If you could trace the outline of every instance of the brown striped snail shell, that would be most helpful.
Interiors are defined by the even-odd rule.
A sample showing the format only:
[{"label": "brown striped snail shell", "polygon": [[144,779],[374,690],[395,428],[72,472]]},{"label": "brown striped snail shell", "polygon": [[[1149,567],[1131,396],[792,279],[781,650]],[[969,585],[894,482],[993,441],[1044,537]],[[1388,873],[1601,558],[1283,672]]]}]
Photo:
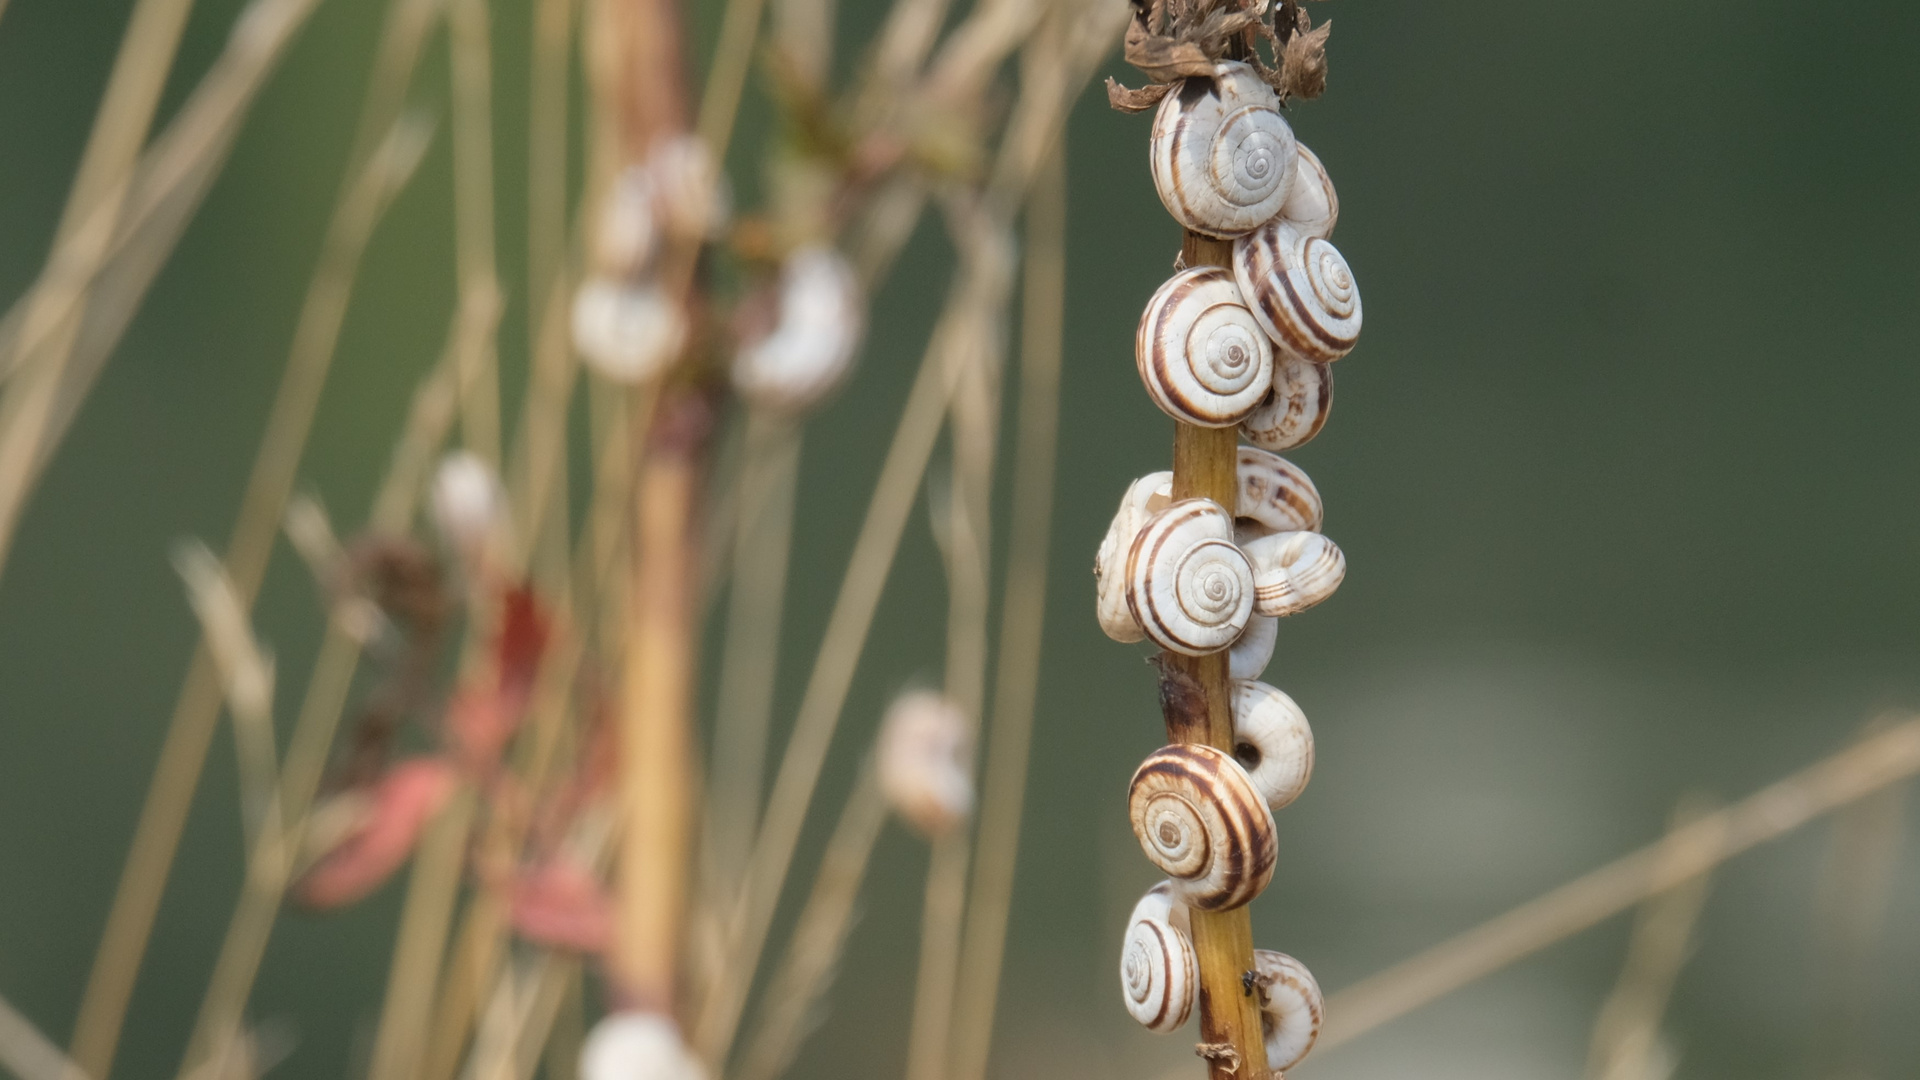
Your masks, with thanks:
[{"label": "brown striped snail shell", "polygon": [[1139,372],[1154,403],[1177,420],[1210,428],[1236,425],[1264,401],[1271,387],[1274,353],[1268,338],[1231,276],[1223,267],[1193,267],[1176,274],[1158,289],[1143,313],[1136,336],[1136,359]]},{"label": "brown striped snail shell", "polygon": [[1240,236],[1277,215],[1289,197],[1298,159],[1297,142],[1280,109],[1277,95],[1249,65],[1236,62],[1217,63],[1212,78],[1192,77],[1164,98],[1155,116],[1150,145],[1150,164],[1157,191],[1170,214],[1189,230],[1222,239]]},{"label": "brown striped snail shell", "polygon": [[1282,451],[1305,444],[1318,434],[1329,416],[1333,395],[1332,367],[1313,363],[1282,353],[1275,356],[1271,391],[1267,398],[1240,422],[1240,433],[1251,444],[1270,451]]},{"label": "brown striped snail shell", "polygon": [[1308,1055],[1320,1032],[1324,1015],[1324,998],[1316,980],[1305,966],[1291,956],[1274,951],[1255,949],[1254,984],[1260,995],[1264,1037],[1268,1066],[1277,1073],[1295,1067]]},{"label": "brown striped snail shell", "polygon": [[1196,656],[1225,650],[1239,637],[1254,607],[1255,580],[1248,559],[1233,542],[1233,521],[1219,505],[1203,498],[1174,502],[1149,520],[1133,540],[1126,564],[1126,602],[1136,624],[1161,647],[1180,654]]},{"label": "brown striped snail shell", "polygon": [[1256,614],[1249,618],[1247,627],[1229,650],[1229,676],[1233,679],[1256,679],[1265,671],[1271,660],[1277,639],[1278,618]]},{"label": "brown striped snail shell", "polygon": [[1237,475],[1239,487],[1235,511],[1236,518],[1249,519],[1264,532],[1319,531],[1324,521],[1324,505],[1318,490],[1304,471],[1277,455],[1255,447],[1239,446],[1237,452]]},{"label": "brown striped snail shell", "polygon": [[1103,631],[1111,638],[1122,643],[1138,642],[1145,636],[1127,604],[1126,564],[1134,539],[1143,525],[1170,502],[1171,472],[1163,470],[1138,479],[1128,489],[1096,555],[1096,614]]},{"label": "brown striped snail shell", "polygon": [[1326,239],[1331,236],[1338,218],[1338,197],[1329,175],[1316,154],[1303,144],[1297,144],[1298,160],[1287,198],[1279,213],[1279,217],[1306,235]]},{"label": "brown striped snail shell", "polygon": [[1191,1014],[1198,977],[1197,955],[1190,938],[1190,918],[1186,906],[1175,898],[1170,883],[1162,882],[1147,892],[1133,909],[1123,945],[1120,970],[1123,997],[1128,1011],[1139,1023],[1156,1032],[1172,1032],[1185,1024]]},{"label": "brown striped snail shell", "polygon": [[1278,352],[1314,363],[1329,363],[1347,354],[1355,345],[1363,322],[1360,296],[1350,268],[1337,249],[1326,240],[1304,234],[1283,220],[1276,220],[1235,241],[1233,255],[1234,275],[1258,322],[1278,347]]},{"label": "brown striped snail shell", "polygon": [[1134,774],[1128,795],[1132,829],[1149,859],[1170,877],[1173,894],[1190,907],[1214,912],[1243,906],[1262,891],[1272,877],[1277,852],[1273,815],[1243,767],[1229,754],[1202,744],[1170,745],[1150,755]]},{"label": "brown striped snail shell", "polygon": [[1314,762],[1313,736],[1304,713],[1288,695],[1273,686],[1247,678],[1234,682],[1233,705],[1235,756],[1271,810],[1281,810],[1300,796],[1310,779]]},{"label": "brown striped snail shell", "polygon": [[1259,614],[1278,616],[1290,615],[1314,606],[1331,596],[1344,579],[1346,568],[1344,553],[1330,540],[1317,532],[1300,531],[1278,533],[1245,541],[1244,552],[1254,567],[1255,585],[1255,609]]}]

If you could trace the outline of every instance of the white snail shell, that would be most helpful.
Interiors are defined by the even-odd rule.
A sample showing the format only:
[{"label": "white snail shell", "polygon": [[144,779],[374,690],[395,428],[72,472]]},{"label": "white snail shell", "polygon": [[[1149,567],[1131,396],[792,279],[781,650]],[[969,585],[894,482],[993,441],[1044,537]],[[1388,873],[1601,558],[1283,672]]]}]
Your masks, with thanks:
[{"label": "white snail shell", "polygon": [[1180,271],[1158,289],[1143,313],[1136,336],[1136,362],[1150,396],[1165,413],[1185,422],[1211,428],[1235,425],[1260,405],[1272,387],[1273,351],[1266,334],[1225,268],[1205,266]]},{"label": "white snail shell", "polygon": [[1332,368],[1328,365],[1311,363],[1283,353],[1275,357],[1272,386],[1268,397],[1240,423],[1240,434],[1254,445],[1270,451],[1286,450],[1305,444],[1320,432],[1330,413],[1333,394]]},{"label": "white snail shell", "polygon": [[1288,695],[1273,686],[1250,679],[1234,682],[1233,710],[1236,757],[1271,810],[1280,810],[1295,800],[1303,792],[1311,776],[1314,760],[1313,736],[1304,713]]},{"label": "white snail shell", "polygon": [[1229,649],[1229,676],[1233,679],[1256,679],[1264,672],[1271,660],[1277,639],[1278,618],[1256,614],[1250,617],[1246,629]]},{"label": "white snail shell", "polygon": [[656,219],[656,189],[651,172],[641,164],[625,168],[609,190],[592,237],[595,266],[610,273],[626,276],[639,273],[653,253],[659,225]]},{"label": "white snail shell", "polygon": [[1307,1056],[1319,1035],[1324,1015],[1324,997],[1309,969],[1292,957],[1275,951],[1255,949],[1254,979],[1262,1002],[1262,1022],[1269,1068],[1277,1072],[1293,1068]]},{"label": "white snail shell", "polygon": [[1170,502],[1172,472],[1162,471],[1137,479],[1128,489],[1096,556],[1096,613],[1102,629],[1110,638],[1123,643],[1138,642],[1146,636],[1133,616],[1127,602],[1126,564],[1134,539],[1143,525]]},{"label": "white snail shell", "polygon": [[705,141],[697,135],[684,134],[661,139],[650,148],[646,162],[661,224],[682,236],[695,239],[711,236],[725,224],[730,214],[731,200],[725,177]]},{"label": "white snail shell", "polygon": [[1278,616],[1290,615],[1317,605],[1332,595],[1344,579],[1346,568],[1344,553],[1330,540],[1317,532],[1300,531],[1278,533],[1245,541],[1244,552],[1255,568],[1255,609],[1259,614]]},{"label": "white snail shell", "polygon": [[1360,296],[1350,268],[1337,249],[1326,240],[1304,234],[1283,220],[1276,220],[1235,241],[1233,255],[1234,276],[1254,314],[1281,353],[1314,363],[1329,363],[1347,354],[1355,345],[1363,322]]},{"label": "white snail shell", "polygon": [[1133,619],[1146,635],[1165,649],[1192,657],[1227,649],[1245,627],[1254,605],[1255,580],[1248,559],[1234,543],[1232,519],[1212,500],[1190,499],[1173,503],[1150,519],[1133,540],[1127,560],[1126,601]]},{"label": "white snail shell", "polygon": [[576,294],[572,312],[572,330],[575,344],[583,359],[602,376],[618,382],[639,382],[659,374],[678,357],[686,336],[686,321],[681,311],[659,288],[646,284],[629,284],[610,278],[596,277],[585,280]]},{"label": "white snail shell", "polygon": [[673,1021],[659,1014],[642,1012],[621,1012],[608,1015],[594,1025],[581,1048],[579,1063],[581,1080],[706,1080],[707,1070],[687,1046]]},{"label": "white snail shell", "polygon": [[503,495],[500,483],[490,467],[473,452],[462,450],[445,455],[438,466],[431,486],[430,501],[432,519],[446,546],[470,562],[476,561],[484,551],[496,525],[502,520]]},{"label": "white snail shell", "polygon": [[1305,235],[1326,239],[1331,236],[1338,218],[1338,197],[1329,175],[1317,155],[1303,144],[1297,144],[1298,160],[1288,196],[1278,215]]},{"label": "white snail shell", "polygon": [[908,691],[894,701],[883,720],[877,748],[876,765],[881,790],[897,813],[925,835],[940,836],[970,815],[974,802],[971,726],[963,710],[942,695],[930,691]]},{"label": "white snail shell", "polygon": [[1170,876],[1172,892],[1188,906],[1213,912],[1245,905],[1268,885],[1277,857],[1273,815],[1243,767],[1230,755],[1201,743],[1166,746],[1148,757],[1134,774],[1129,791],[1130,818],[1136,836],[1149,859]]},{"label": "white snail shell", "polygon": [[1318,531],[1324,522],[1324,505],[1318,490],[1304,471],[1277,455],[1255,447],[1239,446],[1237,453],[1237,473],[1239,485],[1235,514],[1238,519],[1249,519],[1264,532]]},{"label": "white snail shell", "polygon": [[778,290],[778,317],[771,331],[740,348],[731,373],[735,388],[752,403],[784,412],[797,412],[812,405],[839,384],[848,370],[864,328],[864,307],[856,275],[845,257],[827,245],[799,248],[789,255],[782,266]]},{"label": "white snail shell", "polygon": [[1298,159],[1297,144],[1273,91],[1246,63],[1224,62],[1215,65],[1213,78],[1192,77],[1164,98],[1155,116],[1151,140],[1151,169],[1156,187],[1169,213],[1187,229],[1218,238],[1235,238],[1274,217],[1287,201]]},{"label": "white snail shell", "polygon": [[1139,1023],[1156,1032],[1172,1032],[1185,1024],[1191,1014],[1198,978],[1197,955],[1190,938],[1190,917],[1186,906],[1176,899],[1169,883],[1161,882],[1144,895],[1131,914],[1123,946],[1120,969],[1123,996],[1128,1011]]}]

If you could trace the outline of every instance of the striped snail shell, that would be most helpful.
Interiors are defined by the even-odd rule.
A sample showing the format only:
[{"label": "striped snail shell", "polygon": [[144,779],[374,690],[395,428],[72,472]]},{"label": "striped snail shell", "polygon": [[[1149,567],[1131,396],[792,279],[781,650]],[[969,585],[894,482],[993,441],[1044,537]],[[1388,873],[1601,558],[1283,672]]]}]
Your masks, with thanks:
[{"label": "striped snail shell", "polygon": [[1273,686],[1247,678],[1234,683],[1233,707],[1235,755],[1271,810],[1278,811],[1297,799],[1309,782],[1314,762],[1313,736],[1304,713],[1288,695]]},{"label": "striped snail shell", "polygon": [[1281,354],[1275,357],[1272,386],[1269,396],[1240,423],[1240,435],[1256,446],[1271,451],[1287,450],[1304,444],[1318,434],[1329,416],[1333,395],[1332,367]]},{"label": "striped snail shell", "polygon": [[1138,642],[1146,636],[1128,607],[1126,564],[1134,539],[1142,526],[1169,503],[1172,475],[1171,471],[1160,471],[1138,479],[1128,489],[1096,556],[1096,613],[1103,631],[1111,638],[1122,643]]},{"label": "striped snail shell", "polygon": [[1197,956],[1190,935],[1190,918],[1186,906],[1177,900],[1169,883],[1161,882],[1146,893],[1133,909],[1123,945],[1120,970],[1123,995],[1128,1012],[1140,1023],[1155,1032],[1171,1032],[1183,1026],[1190,1016],[1198,978]]},{"label": "striped snail shell", "polygon": [[1255,949],[1254,984],[1260,993],[1264,1038],[1269,1069],[1278,1072],[1293,1068],[1307,1056],[1319,1035],[1324,1015],[1324,998],[1316,981],[1306,966],[1285,953]]},{"label": "striped snail shell", "polygon": [[1259,894],[1271,879],[1277,855],[1273,815],[1243,767],[1231,755],[1201,743],[1166,746],[1148,757],[1134,774],[1129,791],[1130,818],[1136,836],[1149,859],[1170,877],[1173,894],[1192,908],[1220,912],[1242,906]]},{"label": "striped snail shell", "polygon": [[1362,324],[1361,299],[1350,268],[1337,249],[1326,240],[1304,234],[1284,220],[1276,220],[1235,241],[1233,255],[1234,275],[1258,322],[1277,345],[1280,353],[1315,363],[1329,363],[1347,354],[1355,346]]},{"label": "striped snail shell", "polygon": [[1253,609],[1255,582],[1248,559],[1233,542],[1232,518],[1217,504],[1204,498],[1174,502],[1149,520],[1133,540],[1126,565],[1126,601],[1132,618],[1148,637],[1167,650],[1189,656],[1205,655],[1228,648],[1244,628]]},{"label": "striped snail shell", "polygon": [[1305,235],[1326,239],[1330,237],[1338,218],[1338,198],[1330,177],[1316,154],[1303,144],[1297,144],[1298,160],[1288,196],[1278,215]]},{"label": "striped snail shell", "polygon": [[1277,215],[1289,197],[1298,159],[1297,142],[1280,109],[1278,97],[1250,66],[1235,61],[1216,64],[1212,78],[1192,77],[1162,100],[1152,128],[1150,165],[1156,188],[1169,213],[1187,229],[1222,239],[1240,236]]},{"label": "striped snail shell", "polygon": [[1272,387],[1273,351],[1266,334],[1226,268],[1206,266],[1186,269],[1174,275],[1156,291],[1141,318],[1136,337],[1136,360],[1140,375],[1155,404],[1173,418],[1204,427],[1227,427],[1238,423],[1260,405]]},{"label": "striped snail shell", "polygon": [[1254,614],[1249,618],[1247,628],[1229,649],[1229,676],[1233,679],[1256,679],[1263,673],[1271,660],[1277,639],[1278,618]]},{"label": "striped snail shell", "polygon": [[1237,453],[1237,475],[1239,486],[1235,512],[1237,518],[1249,519],[1264,532],[1319,531],[1324,519],[1324,504],[1316,488],[1305,472],[1279,456],[1256,447],[1240,446]]},{"label": "striped snail shell", "polygon": [[1284,616],[1315,606],[1332,595],[1344,578],[1346,567],[1344,555],[1332,541],[1315,531],[1279,532],[1245,542],[1244,552],[1254,567],[1255,589],[1255,610],[1261,615]]}]

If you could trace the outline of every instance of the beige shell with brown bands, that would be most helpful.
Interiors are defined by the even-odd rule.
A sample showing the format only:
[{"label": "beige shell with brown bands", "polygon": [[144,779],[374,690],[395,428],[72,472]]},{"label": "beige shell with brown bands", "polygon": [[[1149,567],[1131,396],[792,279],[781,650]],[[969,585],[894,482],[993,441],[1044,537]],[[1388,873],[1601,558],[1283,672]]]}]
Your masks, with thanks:
[{"label": "beige shell with brown bands", "polygon": [[1150,755],[1134,774],[1129,791],[1130,818],[1136,836],[1149,859],[1171,878],[1171,889],[1188,907],[1220,912],[1245,905],[1265,888],[1273,873],[1277,852],[1273,816],[1243,767],[1230,755],[1204,744],[1170,745]]},{"label": "beige shell with brown bands", "polygon": [[1311,777],[1314,761],[1313,733],[1303,712],[1289,696],[1273,686],[1250,679],[1237,680],[1233,687],[1233,712],[1235,739],[1235,755],[1272,811],[1283,809],[1302,794]]},{"label": "beige shell with brown bands", "polygon": [[1246,629],[1229,649],[1229,677],[1233,679],[1255,679],[1263,674],[1270,662],[1276,646],[1278,618],[1256,614],[1250,616]]},{"label": "beige shell with brown bands", "polygon": [[1251,520],[1266,532],[1319,531],[1324,521],[1324,506],[1320,495],[1305,472],[1279,456],[1256,447],[1240,446],[1237,452],[1237,472],[1239,487],[1235,512],[1237,518]]},{"label": "beige shell with brown bands", "polygon": [[1102,630],[1112,639],[1124,643],[1140,642],[1145,636],[1128,605],[1126,565],[1133,541],[1142,526],[1169,503],[1172,475],[1171,471],[1161,471],[1140,478],[1129,487],[1098,550],[1094,569],[1096,580],[1096,614]]},{"label": "beige shell with brown bands", "polygon": [[1136,335],[1136,361],[1141,378],[1155,404],[1173,418],[1202,427],[1233,426],[1259,406],[1271,389],[1274,350],[1231,275],[1223,267],[1194,267],[1177,273],[1156,291],[1142,316]]},{"label": "beige shell with brown bands", "polygon": [[1316,532],[1301,531],[1278,533],[1245,541],[1243,550],[1254,567],[1256,613],[1281,617],[1305,610],[1322,602],[1333,594],[1344,579],[1347,563],[1339,547],[1326,537]]},{"label": "beige shell with brown bands", "polygon": [[1243,234],[1277,215],[1289,197],[1298,161],[1297,143],[1272,89],[1246,63],[1222,62],[1215,66],[1213,78],[1192,77],[1163,99],[1154,119],[1149,160],[1157,191],[1170,214],[1187,229],[1226,240]]},{"label": "beige shell with brown bands", "polygon": [[1207,499],[1189,499],[1173,503],[1150,519],[1135,538],[1128,555],[1126,601],[1135,623],[1160,647],[1191,657],[1226,650],[1243,631],[1254,606],[1255,581],[1249,561],[1233,541],[1233,519],[1217,504]]},{"label": "beige shell with brown bands", "polygon": [[1329,241],[1302,233],[1284,220],[1276,220],[1235,241],[1233,255],[1234,276],[1257,320],[1283,354],[1314,363],[1330,363],[1348,354],[1357,342],[1363,320],[1360,295],[1347,261]]},{"label": "beige shell with brown bands", "polygon": [[1240,433],[1251,444],[1270,451],[1282,451],[1303,445],[1319,433],[1329,416],[1333,397],[1333,370],[1330,365],[1313,363],[1283,353],[1275,356],[1271,391],[1268,397],[1240,423]]},{"label": "beige shell with brown bands", "polygon": [[1298,160],[1288,196],[1278,216],[1306,235],[1326,239],[1330,237],[1337,222],[1339,205],[1336,191],[1328,173],[1316,154],[1303,144],[1297,144]]},{"label": "beige shell with brown bands", "polygon": [[1268,1065],[1275,1073],[1296,1067],[1307,1056],[1317,1039],[1324,1021],[1324,997],[1316,981],[1306,966],[1287,954],[1257,948],[1254,952],[1254,984],[1259,991],[1262,1011],[1262,1024]]},{"label": "beige shell with brown bands", "polygon": [[1156,1032],[1171,1032],[1183,1026],[1190,1016],[1198,980],[1198,958],[1190,937],[1190,919],[1186,906],[1176,899],[1168,882],[1159,883],[1142,898],[1132,912],[1123,945],[1120,970],[1123,998],[1130,1014],[1144,1026]]}]

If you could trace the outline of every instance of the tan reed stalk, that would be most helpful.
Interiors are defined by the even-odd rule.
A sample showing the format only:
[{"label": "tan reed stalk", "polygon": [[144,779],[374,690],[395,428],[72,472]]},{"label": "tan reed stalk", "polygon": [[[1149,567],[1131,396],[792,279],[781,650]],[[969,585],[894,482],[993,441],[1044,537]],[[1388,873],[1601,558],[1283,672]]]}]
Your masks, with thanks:
[{"label": "tan reed stalk", "polygon": [[368,1074],[369,1080],[401,1080],[417,1075],[426,1050],[426,1035],[443,951],[459,891],[463,861],[476,808],[477,794],[469,788],[456,796],[427,829],[415,858],[402,913]]},{"label": "tan reed stalk", "polygon": [[511,564],[518,571],[533,565],[536,577],[550,590],[565,590],[569,547],[569,493],[566,481],[568,411],[580,370],[572,352],[567,315],[572,285],[564,274],[553,279],[536,325],[530,377],[517,431],[507,486],[518,546]]},{"label": "tan reed stalk", "polygon": [[465,332],[461,350],[462,377],[468,396],[461,404],[462,439],[467,448],[497,469],[500,463],[499,386],[495,332],[501,301],[495,263],[490,34],[488,11],[484,0],[447,0],[452,83],[453,184],[457,285]]},{"label": "tan reed stalk", "polygon": [[[1920,716],[1901,714],[1886,718],[1886,729],[1792,774],[1733,805],[1707,815],[1655,843],[1627,855],[1331,996],[1325,1009],[1329,1022],[1317,1048],[1336,1047],[1484,976],[1631,907],[1760,844],[1773,840],[1831,811],[1920,773]],[[1719,837],[1710,845],[1702,837]]]},{"label": "tan reed stalk", "polygon": [[788,1067],[807,1031],[808,1020],[828,988],[855,914],[856,903],[873,849],[887,818],[887,805],[879,789],[870,757],[863,765],[837,821],[785,955],[762,997],[760,1022],[744,1053],[736,1080],[774,1080]]},{"label": "tan reed stalk", "polygon": [[824,89],[830,79],[836,21],[836,0],[773,0],[774,39],[797,76],[813,87]]},{"label": "tan reed stalk", "polygon": [[[366,155],[355,159],[333,212],[319,265],[307,292],[288,361],[227,549],[226,564],[238,592],[249,609],[257,592],[334,352],[334,345],[361,254],[387,203],[411,175],[423,146],[418,125],[393,121],[430,20],[413,11],[434,0],[394,0],[361,123]],[[196,651],[177,702],[99,946],[75,1026],[73,1057],[89,1076],[107,1075],[121,1024],[217,718],[221,688],[205,645]]]},{"label": "tan reed stalk", "polygon": [[562,275],[568,216],[568,155],[570,116],[569,104],[572,34],[577,0],[538,0],[534,3],[529,85],[527,262],[529,305],[537,306]]},{"label": "tan reed stalk", "polygon": [[1863,1080],[1886,1071],[1876,1063],[1874,1021],[1883,993],[1878,980],[1891,891],[1906,844],[1906,806],[1909,784],[1900,784],[1865,798],[1834,816],[1825,863],[1816,889],[1814,937],[1816,1012],[1813,1066],[1808,1072],[1829,1080]]},{"label": "tan reed stalk", "polygon": [[9,1002],[0,997],[0,1065],[20,1080],[70,1080],[81,1075],[65,1053]]},{"label": "tan reed stalk", "polygon": [[[1659,1060],[1664,1053],[1660,1036],[1660,1024],[1678,976],[1693,951],[1693,934],[1708,893],[1709,875],[1703,872],[1644,902],[1638,911],[1622,969],[1614,989],[1596,1017],[1586,1070],[1587,1080],[1652,1080],[1665,1075]],[[1706,814],[1711,807],[1703,797],[1683,798],[1673,814],[1673,829],[1680,828]],[[1720,837],[1704,832],[1694,837],[1695,846],[1713,847]],[[1669,859],[1688,858],[1687,848],[1676,848],[1666,853]]]},{"label": "tan reed stalk", "polygon": [[727,0],[713,58],[709,65],[695,129],[717,161],[724,161],[755,48],[766,0]]},{"label": "tan reed stalk", "polygon": [[1007,575],[1004,587],[995,690],[978,819],[977,851],[958,982],[951,1059],[951,1080],[984,1080],[1013,888],[1033,718],[1039,678],[1058,428],[1059,386],[1064,326],[1066,187],[1064,145],[1041,168],[1028,204],[1021,342],[1021,368]]}]

